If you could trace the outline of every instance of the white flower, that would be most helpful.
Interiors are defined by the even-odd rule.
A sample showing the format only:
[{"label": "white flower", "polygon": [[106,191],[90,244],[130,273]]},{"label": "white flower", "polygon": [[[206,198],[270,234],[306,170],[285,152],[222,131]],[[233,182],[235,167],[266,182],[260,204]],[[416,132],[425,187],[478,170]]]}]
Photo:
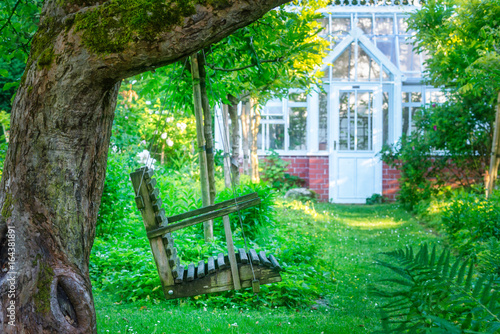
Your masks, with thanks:
[{"label": "white flower", "polygon": [[181,130],[179,131],[184,132],[186,130],[187,126],[188,125],[182,122],[179,122],[175,125]]},{"label": "white flower", "polygon": [[168,141],[166,141],[168,146],[171,147],[175,144],[174,143],[169,137],[167,140]]},{"label": "white flower", "polygon": [[163,133],[161,136],[161,137],[164,141],[167,137],[167,133]]},{"label": "white flower", "polygon": [[165,120],[168,122],[171,122],[175,119],[173,117],[169,117]]},{"label": "white flower", "polygon": [[144,150],[140,153],[138,153],[139,161],[140,164],[143,164],[150,168],[154,169],[154,164],[156,161],[156,159],[151,158],[150,153],[148,150]]}]

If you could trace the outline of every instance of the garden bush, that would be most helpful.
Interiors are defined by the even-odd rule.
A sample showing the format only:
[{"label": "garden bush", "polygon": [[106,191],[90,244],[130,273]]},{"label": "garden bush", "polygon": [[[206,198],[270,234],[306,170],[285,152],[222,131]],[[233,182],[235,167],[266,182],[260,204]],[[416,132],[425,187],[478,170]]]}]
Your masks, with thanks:
[{"label": "garden bush", "polygon": [[300,177],[286,173],[287,167],[290,163],[282,159],[276,151],[270,149],[270,154],[267,156],[260,169],[261,174],[264,181],[269,182],[272,187],[277,191],[281,192],[285,192],[291,188],[303,186],[306,183]]},{"label": "garden bush", "polygon": [[500,192],[494,192],[489,199],[485,199],[485,195],[472,192],[461,191],[456,194],[448,207],[444,209],[442,216],[442,222],[452,247],[458,250],[461,255],[477,255],[480,250],[480,246],[491,238],[500,239]]}]

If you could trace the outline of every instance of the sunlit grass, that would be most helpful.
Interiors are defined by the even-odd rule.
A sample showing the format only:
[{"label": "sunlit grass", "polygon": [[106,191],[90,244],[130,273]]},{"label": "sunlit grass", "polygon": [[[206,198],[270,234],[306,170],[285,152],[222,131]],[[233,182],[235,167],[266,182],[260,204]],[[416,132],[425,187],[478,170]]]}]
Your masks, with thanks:
[{"label": "sunlit grass", "polygon": [[[129,304],[116,305],[106,296],[98,294],[96,305],[98,316],[99,333],[309,333],[367,333],[379,325],[377,304],[381,301],[367,293],[369,285],[386,277],[387,271],[375,265],[374,260],[378,253],[408,246],[417,246],[425,242],[441,240],[430,230],[422,226],[408,213],[395,204],[367,206],[353,205],[336,205],[325,203],[303,203],[299,201],[280,201],[277,205],[277,225],[268,229],[268,233],[275,233],[279,241],[270,236],[262,238],[261,243],[270,242],[262,245],[279,255],[289,249],[302,249],[301,261],[307,261],[308,255],[322,260],[322,266],[316,275],[325,275],[316,288],[322,291],[320,298],[311,304],[305,302],[300,308],[268,308],[252,309],[242,308],[216,309],[197,306],[192,302],[180,300],[176,303],[161,301],[155,303],[140,301]],[[268,286],[270,294],[278,291],[282,283]],[[290,279],[285,271],[283,279]]]}]

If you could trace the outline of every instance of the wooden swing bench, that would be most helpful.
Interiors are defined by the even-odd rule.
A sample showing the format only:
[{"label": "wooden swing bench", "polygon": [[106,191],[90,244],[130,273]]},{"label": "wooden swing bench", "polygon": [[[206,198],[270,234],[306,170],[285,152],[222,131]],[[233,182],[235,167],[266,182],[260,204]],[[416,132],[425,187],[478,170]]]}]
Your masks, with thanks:
[{"label": "wooden swing bench", "polygon": [[197,263],[191,263],[186,266],[181,264],[171,233],[178,230],[260,204],[260,199],[256,193],[246,195],[174,216],[166,217],[156,183],[156,179],[152,178],[154,170],[143,167],[130,174],[136,195],[135,200],[142,216],[166,299],[173,299],[235,289],[242,287],[253,287],[256,293],[259,289],[259,284],[267,284],[282,281],[279,272],[281,268],[275,257],[252,249],[247,252],[243,248],[233,251],[232,240],[228,240],[228,254],[221,253],[214,257],[209,257],[207,262],[201,260]]}]

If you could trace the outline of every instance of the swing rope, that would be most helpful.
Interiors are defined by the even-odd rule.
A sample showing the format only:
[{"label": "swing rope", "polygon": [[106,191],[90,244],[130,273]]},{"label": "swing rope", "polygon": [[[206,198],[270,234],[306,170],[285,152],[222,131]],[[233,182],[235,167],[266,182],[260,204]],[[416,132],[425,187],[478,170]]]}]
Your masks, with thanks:
[{"label": "swing rope", "polygon": [[[226,118],[222,117],[223,124],[224,126],[222,131],[220,121],[217,116],[215,118],[219,128],[219,132],[222,138],[222,142],[224,151],[224,159],[229,159],[229,153],[225,152],[230,152],[228,139],[229,139],[228,129],[228,125]],[[234,179],[230,169],[230,162],[228,164],[230,183],[231,181],[231,188],[235,205],[237,205],[236,197],[239,196],[236,187]],[[249,253],[249,249],[246,238],[245,234],[242,219],[241,212],[238,208],[238,217],[239,221],[246,252]],[[207,77],[211,93],[218,101],[222,101],[219,94],[215,95],[211,81],[211,77],[209,76]],[[249,261],[250,266],[254,282],[257,281],[254,270],[253,266],[252,261]],[[206,59],[205,50],[202,51],[205,63],[207,63]],[[217,81],[218,76],[216,71],[214,71],[215,78]],[[212,46],[210,46],[211,53],[213,53]]]}]

